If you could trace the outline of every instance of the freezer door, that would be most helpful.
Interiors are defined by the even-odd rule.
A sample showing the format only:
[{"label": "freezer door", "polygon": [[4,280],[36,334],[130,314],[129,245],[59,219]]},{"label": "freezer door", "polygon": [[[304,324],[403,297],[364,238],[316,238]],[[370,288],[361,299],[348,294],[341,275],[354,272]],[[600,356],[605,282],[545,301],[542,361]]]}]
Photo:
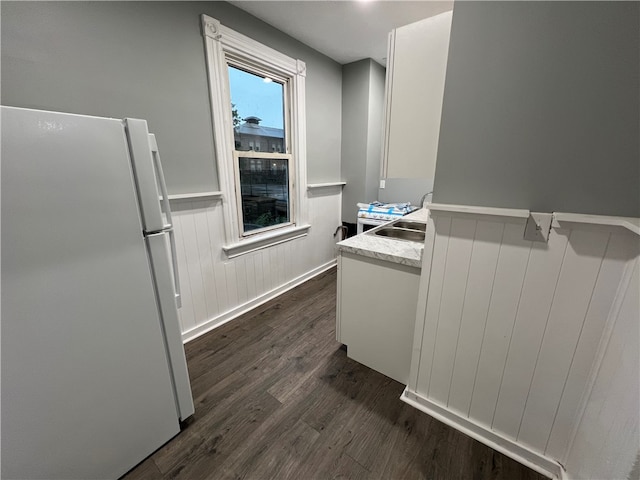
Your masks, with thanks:
[{"label": "freezer door", "polygon": [[170,252],[169,237],[171,232],[163,232],[155,234],[151,234],[146,237],[147,244],[156,286],[158,304],[165,337],[167,353],[172,373],[179,415],[181,421],[194,414],[194,408],[184,350],[180,332],[177,308],[173,299],[175,294],[174,284],[171,280],[174,273],[170,259]]},{"label": "freezer door", "polygon": [[128,118],[124,120],[130,151],[132,165],[136,183],[144,232],[151,233],[172,228],[167,195],[157,148],[153,152],[150,141],[155,145],[155,138],[149,136],[146,120]]},{"label": "freezer door", "polygon": [[121,120],[1,107],[2,174],[1,179],[2,222],[1,237],[2,326],[1,347],[2,387],[2,478],[63,478],[67,479],[118,478],[180,431],[170,369],[147,250],[141,228],[125,130]]}]

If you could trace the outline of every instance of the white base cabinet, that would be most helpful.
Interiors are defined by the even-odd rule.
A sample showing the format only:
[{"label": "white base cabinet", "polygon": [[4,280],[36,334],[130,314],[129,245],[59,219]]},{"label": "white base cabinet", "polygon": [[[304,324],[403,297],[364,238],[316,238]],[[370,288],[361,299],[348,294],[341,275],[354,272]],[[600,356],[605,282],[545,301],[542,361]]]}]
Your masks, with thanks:
[{"label": "white base cabinet", "polygon": [[336,339],[347,346],[347,356],[406,385],[408,381],[420,276],[420,268],[403,265],[348,253],[342,251],[338,256],[338,289]]}]

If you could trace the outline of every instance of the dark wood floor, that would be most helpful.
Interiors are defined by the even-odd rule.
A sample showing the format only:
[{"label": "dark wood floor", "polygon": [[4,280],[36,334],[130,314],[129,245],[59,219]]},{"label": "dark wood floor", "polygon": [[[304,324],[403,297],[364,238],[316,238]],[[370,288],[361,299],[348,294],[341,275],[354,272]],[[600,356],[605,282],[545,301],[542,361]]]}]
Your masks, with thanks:
[{"label": "dark wood floor", "polygon": [[186,350],[196,408],[194,418],[181,433],[126,476],[126,480],[149,479],[461,479],[544,479],[540,475],[400,401],[402,385],[348,358],[345,349],[335,339],[336,271],[332,269],[253,311],[187,344]]}]

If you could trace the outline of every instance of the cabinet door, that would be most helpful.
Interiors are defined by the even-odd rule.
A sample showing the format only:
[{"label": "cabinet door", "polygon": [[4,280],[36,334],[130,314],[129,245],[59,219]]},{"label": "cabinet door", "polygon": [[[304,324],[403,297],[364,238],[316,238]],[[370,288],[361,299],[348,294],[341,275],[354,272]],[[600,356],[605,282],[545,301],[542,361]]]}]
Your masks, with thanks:
[{"label": "cabinet door", "polygon": [[347,345],[347,353],[349,357],[404,384],[407,383],[410,365],[420,273],[420,269],[402,265],[349,254],[342,254],[340,269],[340,298],[338,307],[340,312],[340,341]]},{"label": "cabinet door", "polygon": [[395,29],[390,35],[386,91],[385,142],[383,149],[383,177],[398,178],[422,178],[433,179],[435,170],[444,88],[452,15],[450,11]]}]

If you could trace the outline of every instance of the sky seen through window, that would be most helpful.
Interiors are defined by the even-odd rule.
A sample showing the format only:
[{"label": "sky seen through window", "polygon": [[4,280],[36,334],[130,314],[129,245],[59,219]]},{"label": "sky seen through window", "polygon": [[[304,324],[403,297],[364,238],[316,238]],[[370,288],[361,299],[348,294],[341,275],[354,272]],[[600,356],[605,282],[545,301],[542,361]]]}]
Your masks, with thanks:
[{"label": "sky seen through window", "polygon": [[265,82],[264,77],[253,74],[229,65],[228,70],[231,95],[231,102],[238,111],[240,117],[243,121],[247,117],[254,116],[261,119],[260,126],[284,129],[283,85],[275,81]]}]

